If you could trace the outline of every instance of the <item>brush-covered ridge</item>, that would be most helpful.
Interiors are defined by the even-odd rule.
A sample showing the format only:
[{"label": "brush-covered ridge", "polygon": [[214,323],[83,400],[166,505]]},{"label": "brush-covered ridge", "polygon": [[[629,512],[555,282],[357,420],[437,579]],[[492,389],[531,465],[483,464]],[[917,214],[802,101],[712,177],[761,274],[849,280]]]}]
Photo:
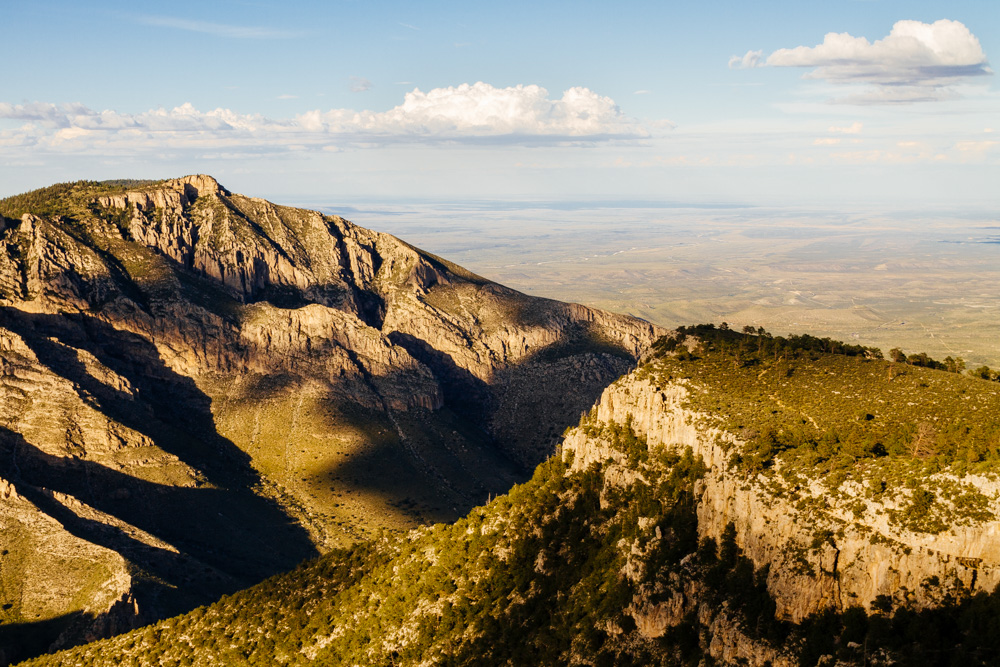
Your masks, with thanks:
[{"label": "brush-covered ridge", "polygon": [[[644,365],[608,388],[597,406],[567,433],[561,451],[537,468],[532,479],[450,525],[438,525],[336,551],[205,608],[117,638],[38,660],[37,665],[190,664],[618,665],[622,664],[879,665],[994,664],[999,656],[1000,595],[994,592],[996,563],[986,552],[977,559],[950,552],[960,541],[994,526],[993,459],[988,447],[969,461],[998,420],[996,384],[937,370],[895,366],[868,351],[839,348],[823,352],[810,340],[773,338],[688,329],[659,342]],[[947,525],[908,522],[901,514],[921,487],[934,496],[929,512]],[[944,479],[986,499],[991,515],[962,511],[943,490]],[[924,454],[912,419],[936,422],[942,435],[932,456]],[[852,482],[873,475],[878,470],[881,497],[869,498]],[[956,427],[963,420],[980,424],[961,438]],[[827,430],[838,423],[845,434],[833,441]],[[918,389],[938,398],[914,401]]]}]

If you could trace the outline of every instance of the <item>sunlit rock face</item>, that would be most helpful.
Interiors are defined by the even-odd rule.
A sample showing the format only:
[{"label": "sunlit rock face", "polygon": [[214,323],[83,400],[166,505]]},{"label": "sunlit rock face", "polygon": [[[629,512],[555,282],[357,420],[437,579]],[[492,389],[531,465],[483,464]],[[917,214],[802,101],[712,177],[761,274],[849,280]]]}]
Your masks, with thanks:
[{"label": "sunlit rock face", "polygon": [[3,604],[0,623],[29,627],[39,637],[14,643],[4,659],[106,633],[192,607],[265,577],[332,546],[347,544],[383,528],[394,530],[453,517],[507,488],[553,450],[562,431],[663,332],[641,320],[524,295],[484,279],[390,236],[358,227],[343,219],[233,194],[207,175],[151,183],[67,185],[0,202],[0,535]]},{"label": "sunlit rock face", "polygon": [[[768,588],[776,603],[778,616],[797,623],[825,610],[844,611],[854,605],[869,610],[879,597],[918,610],[938,605],[949,595],[994,590],[1000,581],[1000,552],[996,551],[1000,522],[995,519],[973,521],[936,533],[916,532],[889,521],[894,503],[868,501],[862,514],[849,510],[859,494],[849,489],[842,497],[828,493],[822,479],[810,480],[810,492],[825,499],[820,521],[779,494],[761,477],[749,476],[727,463],[734,451],[747,444],[736,435],[715,425],[709,416],[690,409],[687,399],[690,392],[704,389],[682,380],[667,383],[633,375],[620,379],[605,390],[593,414],[602,423],[630,423],[637,434],[645,438],[651,450],[661,446],[681,449],[690,447],[710,468],[698,486],[698,534],[719,540],[729,523],[735,525],[738,545],[758,568],[768,567]],[[573,452],[573,468],[581,470],[612,455],[605,445],[578,429],[568,434],[563,451]],[[684,616],[669,603],[641,610],[636,621],[653,632]],[[970,475],[963,478],[993,500],[992,517],[997,517],[998,483],[987,476]]]}]

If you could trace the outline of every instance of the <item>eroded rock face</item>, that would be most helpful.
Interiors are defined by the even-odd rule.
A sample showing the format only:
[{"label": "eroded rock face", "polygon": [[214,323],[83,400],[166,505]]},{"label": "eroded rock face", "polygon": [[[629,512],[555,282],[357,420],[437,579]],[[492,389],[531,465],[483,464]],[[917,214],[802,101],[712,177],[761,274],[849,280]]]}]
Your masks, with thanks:
[{"label": "eroded rock face", "polygon": [[[309,314],[295,308],[286,327],[268,327],[274,334],[244,329],[239,335],[252,349],[234,355],[222,321],[196,322],[193,333],[210,326],[202,344],[190,339],[192,332],[185,328],[179,345],[163,344],[196,356],[176,362],[179,370],[190,375],[207,370],[261,370],[257,358],[272,355],[271,341],[278,341],[275,353],[294,360],[303,346],[324,338],[364,356],[380,348],[376,356],[407,358],[413,353],[437,375],[465,376],[468,385],[491,384],[497,371],[505,371],[547,348],[581,336],[599,337],[620,350],[621,359],[638,356],[662,331],[646,323],[577,305],[532,298],[489,282],[421,252],[388,235],[365,230],[339,218],[274,205],[262,200],[233,195],[208,176],[193,176],[168,181],[148,190],[96,197],[96,206],[127,215],[126,238],[223,285],[242,302],[283,299],[311,308]],[[350,347],[355,341],[337,340],[316,328],[342,329],[351,315],[371,328],[359,351]],[[433,392],[420,391],[412,403],[424,407],[441,407]],[[397,362],[370,358],[377,368],[366,370],[377,377],[388,367],[399,369]],[[153,338],[168,338],[172,331],[148,331]],[[220,339],[227,350],[207,352]],[[312,328],[306,330],[298,326],[306,320]]]},{"label": "eroded rock face", "polygon": [[[605,383],[622,372],[662,331],[647,323],[583,307],[528,297],[484,280],[415,249],[390,236],[362,229],[340,218],[275,205],[229,193],[208,176],[193,176],[164,183],[154,189],[98,198],[97,204],[128,215],[126,237],[223,286],[242,303],[258,302],[249,323],[237,328],[210,313],[171,313],[169,328],[156,321],[134,323],[159,346],[174,369],[191,376],[213,371],[274,373],[280,365],[320,357],[329,371],[373,377],[379,394],[395,408],[440,409],[447,396],[474,396],[480,412],[476,419],[492,429],[510,454],[529,468],[551,451],[556,439],[548,435],[512,434],[510,424],[516,420],[495,418],[515,393],[531,404],[539,397],[520,376],[547,373],[549,385],[558,385],[572,400],[554,422],[564,424],[588,404],[573,397],[591,398]],[[540,353],[576,339],[593,339],[617,350],[619,361],[605,360],[596,380],[586,381],[587,392],[579,391],[576,369],[536,358]],[[325,351],[335,349],[352,359],[332,363]],[[297,307],[276,312],[271,303]],[[176,298],[163,305],[176,311]],[[376,380],[393,374],[392,382]]]},{"label": "eroded rock face", "polygon": [[[938,605],[948,593],[993,590],[1000,581],[1000,553],[996,552],[1000,520],[955,527],[937,534],[912,532],[889,522],[884,508],[871,501],[865,515],[858,517],[834,497],[828,498],[827,507],[813,518],[765,486],[763,478],[749,477],[727,466],[730,448],[744,444],[735,435],[707,425],[707,417],[684,407],[688,392],[697,390],[680,382],[658,385],[651,380],[628,376],[606,388],[596,408],[596,420],[624,424],[629,419],[635,432],[646,438],[650,449],[660,446],[690,448],[710,467],[698,488],[698,529],[701,536],[719,540],[730,521],[736,526],[738,547],[760,568],[770,566],[767,583],[781,617],[798,623],[811,614],[831,609],[841,612],[857,604],[869,611],[879,595],[916,609]],[[577,429],[567,436],[563,451],[573,452],[573,468],[580,469],[615,456],[609,448]],[[637,619],[653,633],[682,617],[670,604],[635,610]],[[996,481],[971,476],[964,478],[993,498],[993,516],[998,516]],[[816,481],[815,494],[824,495],[824,488]]]},{"label": "eroded rock face", "polygon": [[[94,547],[93,565],[69,570],[47,603],[23,593],[18,582],[0,589],[4,599],[24,600],[0,612],[0,619],[37,623],[80,612],[91,621],[59,625],[62,646],[126,626],[134,607],[148,620],[179,611],[257,581],[329,546],[348,543],[379,527],[394,529],[458,517],[467,508],[507,489],[553,449],[560,434],[662,331],[643,321],[516,293],[388,236],[361,228],[343,219],[232,194],[209,176],[196,175],[127,190],[79,189],[62,196],[56,214],[29,214],[0,224],[0,479],[0,504],[32,545],[52,532],[74,548]],[[146,574],[122,579],[129,567]]]},{"label": "eroded rock face", "polygon": [[[0,663],[9,664],[51,647],[62,633],[74,635],[91,633],[117,601],[130,596],[133,582],[126,559],[116,552],[75,535],[45,510],[18,493],[17,487],[8,480],[0,480],[0,590],[4,594],[0,629]],[[118,627],[123,631],[137,626],[141,618],[135,607],[130,613],[117,613]],[[66,512],[75,512],[71,499],[52,495],[51,502],[68,504]],[[50,623],[46,633],[34,632],[31,627],[40,621]]]}]

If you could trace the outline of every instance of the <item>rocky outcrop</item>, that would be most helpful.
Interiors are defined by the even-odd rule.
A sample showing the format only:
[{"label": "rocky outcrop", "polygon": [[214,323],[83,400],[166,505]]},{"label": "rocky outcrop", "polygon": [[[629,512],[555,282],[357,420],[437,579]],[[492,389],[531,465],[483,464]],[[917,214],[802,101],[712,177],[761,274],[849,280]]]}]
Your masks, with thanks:
[{"label": "rocky outcrop", "polygon": [[149,189],[135,190],[113,195],[98,196],[95,201],[103,207],[124,210],[134,207],[143,210],[158,208],[166,210],[179,210],[193,203],[199,196],[218,195],[230,195],[213,177],[205,175],[193,175],[159,183]]},{"label": "rocky outcrop", "polygon": [[304,376],[322,374],[332,383],[342,382],[349,378],[374,390],[365,406],[373,408],[387,407],[402,411],[415,408],[435,410],[443,406],[443,398],[439,384],[427,367],[417,361],[403,348],[392,344],[386,336],[357,318],[325,306],[311,304],[295,310],[280,310],[266,307],[253,309],[240,333],[240,341],[247,349],[244,368],[248,372],[267,374],[291,372]]},{"label": "rocky outcrop", "polygon": [[[305,289],[310,282],[309,278],[263,230],[253,229],[253,224],[230,201],[231,194],[209,176],[198,175],[167,181],[150,189],[96,197],[95,204],[111,211],[121,211],[126,217],[122,232],[127,239],[155,249],[184,266],[216,280],[248,299],[252,299],[265,288],[275,286]],[[191,215],[194,205],[198,208],[195,215]]]},{"label": "rocky outcrop", "polygon": [[[916,609],[937,605],[946,596],[981,590],[992,591],[1000,581],[1000,555],[995,538],[1000,530],[1000,521],[979,522],[935,534],[912,532],[889,522],[887,508],[869,500],[863,516],[848,510],[846,501],[830,494],[819,480],[813,480],[812,497],[824,499],[825,509],[811,515],[775,493],[762,477],[749,477],[726,465],[732,450],[745,444],[735,435],[713,426],[711,418],[686,408],[686,395],[699,389],[681,381],[660,385],[653,380],[627,376],[605,389],[594,415],[599,422],[625,424],[629,419],[635,432],[645,438],[649,447],[691,448],[710,468],[698,488],[698,530],[701,535],[719,540],[729,522],[735,524],[738,545],[758,568],[769,566],[768,585],[780,616],[799,623],[809,615],[829,609],[840,611],[858,605],[870,610],[879,595]],[[573,452],[573,467],[579,470],[618,454],[577,428],[564,440],[564,452]],[[996,482],[970,475],[965,481],[975,484],[993,499],[992,513],[998,516]],[[678,618],[666,606],[642,611],[643,619]]]},{"label": "rocky outcrop", "polygon": [[96,251],[78,242],[71,235],[36,216],[25,214],[20,221],[6,230],[0,240],[0,299],[21,304],[25,309],[42,308],[86,310],[103,303],[114,290],[111,273]]}]

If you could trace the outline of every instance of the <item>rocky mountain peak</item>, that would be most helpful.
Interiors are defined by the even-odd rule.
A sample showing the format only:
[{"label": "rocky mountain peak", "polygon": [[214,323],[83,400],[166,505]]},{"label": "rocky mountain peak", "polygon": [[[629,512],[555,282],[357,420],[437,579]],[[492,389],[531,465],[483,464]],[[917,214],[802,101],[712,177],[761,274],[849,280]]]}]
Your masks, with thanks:
[{"label": "rocky mountain peak", "polygon": [[168,209],[178,212],[195,201],[198,197],[211,195],[228,196],[229,192],[219,184],[217,180],[208,175],[200,174],[158,182],[148,186],[128,190],[123,193],[97,196],[94,201],[100,206],[111,209],[126,210],[133,207],[143,211],[157,208]]},{"label": "rocky mountain peak", "polygon": [[[377,530],[395,531],[455,518],[477,503],[506,490],[553,450],[562,431],[663,332],[642,320],[525,295],[505,288],[392,237],[319,212],[292,208],[230,192],[209,175],[196,175],[170,180],[65,183],[0,201],[0,216],[19,221],[0,229],[0,480],[0,546],[9,552],[3,563],[1,623],[24,623],[50,645],[59,634],[63,645],[103,630],[176,613],[275,573],[311,554],[360,540]],[[136,604],[115,606],[113,624],[107,616],[124,594]],[[143,611],[129,621],[119,615],[134,607]],[[48,576],[60,581],[46,590]]]}]

